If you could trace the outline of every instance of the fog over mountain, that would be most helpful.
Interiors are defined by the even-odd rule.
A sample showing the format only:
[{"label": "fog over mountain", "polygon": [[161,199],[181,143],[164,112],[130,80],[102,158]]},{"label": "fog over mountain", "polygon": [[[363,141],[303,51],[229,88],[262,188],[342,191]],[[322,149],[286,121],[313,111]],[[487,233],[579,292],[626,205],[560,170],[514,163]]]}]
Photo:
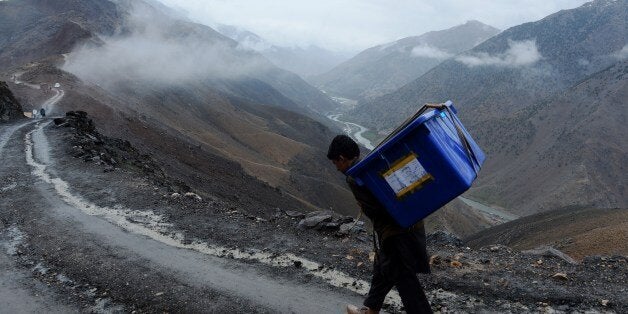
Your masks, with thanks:
[{"label": "fog over mountain", "polygon": [[346,60],[352,55],[348,53],[334,52],[314,45],[310,45],[304,48],[296,46],[294,47],[285,47],[272,44],[255,34],[249,31],[234,26],[224,25],[220,25],[216,27],[220,33],[237,41],[241,48],[256,51],[262,54],[272,62],[279,67],[298,74],[306,80],[313,75],[321,74],[332,69],[333,67]]},{"label": "fog over mountain", "polygon": [[498,29],[477,21],[468,22],[445,30],[429,32],[418,36],[409,37],[370,48],[362,52],[328,72],[311,78],[312,82],[323,90],[332,94],[354,99],[373,98],[393,91],[407,83],[419,77],[441,62],[475,46],[498,33]]},{"label": "fog over mountain", "polygon": [[470,67],[481,66],[521,67],[533,64],[542,59],[535,42],[534,40],[527,40],[518,42],[514,41],[509,41],[508,44],[509,48],[502,53],[491,55],[485,52],[462,54],[456,57],[454,59]]},{"label": "fog over mountain", "polygon": [[277,89],[291,100],[295,104],[285,106],[307,111],[327,110],[333,104],[330,100],[293,74],[279,69],[257,52],[240,48],[237,42],[223,36],[209,27],[193,24],[173,15],[169,10],[143,4],[132,2],[128,4],[130,13],[125,22],[125,30],[110,36],[100,36],[98,42],[80,46],[68,55],[63,69],[69,71],[84,80],[108,88],[129,80],[136,80],[158,84],[184,84],[201,80],[217,80],[217,86],[224,86],[225,91],[237,93],[230,82],[242,80],[259,80]]},{"label": "fog over mountain", "polygon": [[119,35],[111,37],[101,37],[101,42],[97,45],[83,45],[68,55],[63,69],[76,75],[81,79],[107,87],[111,87],[118,82],[128,80],[136,80],[147,81],[160,84],[183,84],[203,79],[242,79],[270,69],[271,65],[268,61],[253,55],[249,55],[244,51],[234,54],[234,43],[224,40],[220,40],[213,42],[201,41],[195,36],[190,38],[182,36],[172,37],[163,30],[145,21],[138,26],[143,26],[141,30],[135,29],[129,34]]},{"label": "fog over mountain", "polygon": [[219,0],[161,0],[162,2],[177,8],[186,14],[193,20],[213,27],[222,24],[233,25],[257,34],[274,45],[282,47],[300,47],[317,46],[327,50],[355,53],[380,44],[428,32],[450,28],[470,20],[477,20],[500,29],[504,29],[524,23],[537,20],[563,9],[570,9],[581,5],[588,0],[526,0],[517,6],[507,1],[487,2],[483,0],[453,1],[442,1],[438,2],[426,0],[400,1],[393,4],[376,0],[318,1],[298,1],[278,0],[264,3],[256,1],[246,0],[223,1]]}]

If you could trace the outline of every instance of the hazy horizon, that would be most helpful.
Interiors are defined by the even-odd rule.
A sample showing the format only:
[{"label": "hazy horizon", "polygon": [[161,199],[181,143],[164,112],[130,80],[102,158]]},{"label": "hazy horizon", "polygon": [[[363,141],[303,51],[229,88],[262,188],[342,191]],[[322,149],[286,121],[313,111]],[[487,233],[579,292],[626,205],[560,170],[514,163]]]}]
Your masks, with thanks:
[{"label": "hazy horizon", "polygon": [[561,10],[574,8],[590,1],[582,0],[555,0],[551,1],[533,0],[518,1],[515,5],[510,1],[471,0],[463,2],[451,0],[436,2],[421,0],[417,1],[403,0],[392,5],[386,2],[376,0],[360,1],[354,0],[342,2],[330,1],[315,2],[278,0],[261,3],[249,0],[158,0],[164,4],[186,15],[193,21],[214,27],[219,24],[232,25],[252,32],[275,45],[294,47],[305,47],[313,45],[333,51],[354,53],[370,47],[394,41],[406,37],[420,35],[427,32],[445,29],[473,20],[504,30],[523,23],[536,21]]}]

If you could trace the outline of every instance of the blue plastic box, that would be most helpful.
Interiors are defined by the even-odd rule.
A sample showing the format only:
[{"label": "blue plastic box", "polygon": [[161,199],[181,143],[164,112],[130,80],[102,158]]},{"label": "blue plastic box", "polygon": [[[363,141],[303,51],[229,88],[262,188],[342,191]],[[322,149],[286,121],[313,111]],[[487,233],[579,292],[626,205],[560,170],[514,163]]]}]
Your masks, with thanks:
[{"label": "blue plastic box", "polygon": [[418,116],[390,138],[381,144],[362,160],[346,172],[356,180],[358,185],[365,186],[375,195],[401,227],[407,228],[426,217],[469,189],[485,159],[485,155],[462,125],[456,115],[456,111],[452,102],[448,101],[442,108],[428,111]]}]

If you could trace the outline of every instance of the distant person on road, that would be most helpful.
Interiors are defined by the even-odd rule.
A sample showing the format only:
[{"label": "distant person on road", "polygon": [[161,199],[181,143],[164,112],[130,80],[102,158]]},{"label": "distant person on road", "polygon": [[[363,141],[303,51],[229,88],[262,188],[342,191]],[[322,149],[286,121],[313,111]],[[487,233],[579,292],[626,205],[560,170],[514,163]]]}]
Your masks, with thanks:
[{"label": "distant person on road", "polygon": [[41,108],[40,110],[40,114],[42,118],[46,116],[46,112],[44,108]]},{"label": "distant person on road", "polygon": [[38,111],[35,109],[33,109],[32,113],[32,117],[33,119],[38,117]]},{"label": "distant person on road", "polygon": [[[409,228],[402,228],[394,221],[385,208],[367,188],[358,185],[352,177],[347,175],[346,179],[348,184],[363,212],[372,222],[374,231],[374,243],[375,257],[370,289],[361,309],[354,305],[347,305],[347,313],[351,314],[364,313],[379,313],[383,305],[385,297],[393,287],[397,288],[406,312],[410,314],[419,313],[433,313],[416,273],[430,273],[429,260],[426,249],[425,229],[422,221]],[[356,142],[347,135],[338,135],[331,142],[327,156],[341,173],[346,174],[346,171],[359,161],[360,150]]]}]

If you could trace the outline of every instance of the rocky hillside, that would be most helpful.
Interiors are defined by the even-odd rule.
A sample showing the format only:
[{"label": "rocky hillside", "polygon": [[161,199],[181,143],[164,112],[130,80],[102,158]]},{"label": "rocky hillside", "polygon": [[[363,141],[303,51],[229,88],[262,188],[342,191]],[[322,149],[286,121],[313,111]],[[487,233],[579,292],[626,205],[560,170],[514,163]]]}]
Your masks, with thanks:
[{"label": "rocky hillside", "polygon": [[[84,1],[76,5],[59,1],[1,1],[0,20],[19,34],[28,31],[39,36],[10,36],[0,27],[3,40],[0,45],[3,71],[0,75],[8,79],[17,73],[22,81],[35,85],[59,83],[65,93],[54,109],[57,113],[76,110],[88,112],[103,129],[103,134],[127,140],[145,152],[154,154],[166,173],[201,191],[221,194],[252,206],[256,204],[287,204],[293,209],[331,208],[352,213],[358,210],[344,182],[325,158],[326,145],[336,132],[313,119],[296,112],[312,114],[314,104],[322,107],[333,102],[292,73],[277,68],[257,53],[238,50],[236,42],[221,35],[208,27],[189,22],[160,7],[138,1],[132,2]],[[55,34],[38,30],[37,18],[49,21],[47,25],[71,39],[74,48],[56,45]],[[26,100],[48,99],[43,90],[31,89],[28,84],[13,85],[19,91],[18,98]],[[68,19],[90,33],[89,39],[59,29]],[[44,46],[48,49],[30,53],[29,47]],[[108,33],[100,23],[112,26]],[[12,13],[23,18],[14,20]],[[221,61],[230,62],[226,68]],[[157,26],[150,21],[161,21]]]},{"label": "rocky hillside", "polygon": [[7,82],[0,81],[0,121],[8,121],[24,117],[23,110],[20,104],[14,96],[6,83]]},{"label": "rocky hillside", "polygon": [[532,215],[491,228],[481,231],[464,240],[469,246],[477,248],[484,246],[496,244],[505,245],[520,251],[534,249],[541,246],[551,246],[578,260],[591,255],[619,255],[628,256],[628,210],[624,208],[618,209],[565,208]]},{"label": "rocky hillside", "polygon": [[316,76],[311,79],[319,88],[331,94],[353,99],[373,98],[393,91],[419,77],[444,60],[448,59],[479,44],[500,32],[497,29],[477,21],[468,22],[445,30],[429,32],[419,36],[409,37],[367,49],[351,59],[339,65],[327,73]]},{"label": "rocky hillside", "polygon": [[440,209],[429,216],[425,220],[425,224],[426,232],[431,233],[440,231],[446,232],[461,238],[465,238],[473,235],[492,226],[498,225],[501,221],[496,221],[492,220],[476,210],[468,206],[458,199],[455,199]]},{"label": "rocky hillside", "polygon": [[325,208],[353,214],[358,210],[342,178],[325,158],[327,142],[335,134],[326,127],[312,119],[278,107],[263,105],[240,98],[233,97],[212,88],[211,83],[202,82],[192,85],[177,85],[155,89],[139,83],[129,84],[126,89],[121,88],[114,95],[98,87],[86,85],[70,74],[42,64],[25,73],[21,78],[37,84],[47,77],[53,76],[64,88],[65,96],[57,105],[56,112],[79,110],[88,112],[102,129],[102,134],[127,140],[144,152],[151,154],[169,176],[179,179],[201,193],[217,194],[226,197],[239,204],[246,203],[248,207],[260,204],[279,204],[294,210]]},{"label": "rocky hillside", "polygon": [[[605,208],[625,208],[628,204],[628,188],[625,175],[628,162],[628,140],[625,135],[628,131],[625,108],[628,97],[628,61],[622,61],[607,69],[593,75],[547,101],[517,113],[500,123],[492,123],[478,130],[476,134],[483,142],[495,137],[493,145],[493,167],[480,178],[477,188],[472,191],[472,195],[504,204],[508,208],[516,208],[525,213],[574,206]],[[509,158],[498,159],[501,155]],[[499,132],[502,136],[494,137]]]},{"label": "rocky hillside", "polygon": [[[369,102],[362,102],[353,113],[354,119],[385,132],[416,111],[420,104],[451,99],[456,103],[462,120],[489,156],[474,194],[476,198],[490,200],[496,204],[518,209],[524,214],[564,205],[612,206],[625,207],[625,185],[615,172],[625,164],[625,144],[600,144],[613,152],[611,160],[605,160],[600,152],[592,143],[606,143],[608,136],[622,138],[621,115],[605,115],[594,109],[605,104],[625,104],[625,81],[621,65],[606,77],[607,81],[592,83],[597,88],[586,88],[577,93],[578,83],[624,59],[628,35],[626,31],[628,16],[628,2],[602,0],[591,2],[572,10],[561,11],[536,22],[528,23],[508,29],[471,50],[440,64],[418,79],[406,85],[395,92]],[[584,112],[599,114],[599,119],[592,122],[614,127],[588,128],[582,119],[588,119]],[[556,100],[551,110],[547,105],[563,91],[568,99]],[[591,130],[586,136],[576,131],[576,124]],[[579,143],[589,143],[582,151]],[[550,121],[544,113],[556,117]],[[548,108],[542,114],[537,111],[541,108]]]},{"label": "rocky hillside", "polygon": [[32,61],[63,53],[69,53],[79,43],[98,39],[97,34],[103,36],[112,35],[121,28],[123,14],[112,1],[89,0],[85,1],[79,0],[26,0],[22,1],[0,1],[0,69],[5,69]]}]

